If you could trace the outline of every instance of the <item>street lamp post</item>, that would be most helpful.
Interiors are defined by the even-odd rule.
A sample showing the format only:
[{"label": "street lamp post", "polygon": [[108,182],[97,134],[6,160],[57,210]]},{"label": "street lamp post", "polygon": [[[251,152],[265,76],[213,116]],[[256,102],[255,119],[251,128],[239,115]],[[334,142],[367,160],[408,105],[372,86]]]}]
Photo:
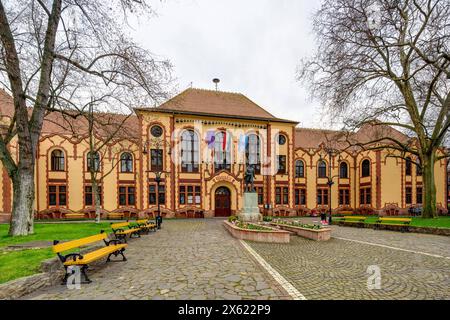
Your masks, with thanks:
[{"label": "street lamp post", "polygon": [[[160,164],[162,165],[158,165],[158,170],[149,170],[146,172],[152,172],[155,174],[156,190],[157,216],[155,220],[157,229],[161,229],[162,220],[160,204],[160,187],[162,180],[162,175],[167,172],[163,172],[163,163]],[[168,146],[168,155],[171,156],[171,148],[170,143],[166,141],[159,138],[154,138],[149,140],[144,144],[143,149],[143,154],[148,154],[148,147],[147,145],[151,146],[156,150],[158,155],[160,150],[161,150],[161,146],[166,145]],[[164,163],[164,158],[162,160]],[[151,158],[150,161],[151,163]]]},{"label": "street lamp post", "polygon": [[[337,175],[332,176],[332,165],[331,163],[333,158],[339,155],[340,151],[337,149],[330,147],[323,147],[323,151],[327,156],[328,154],[328,173],[326,179],[327,177],[328,193],[328,212],[329,216],[328,220],[328,224],[331,225],[332,221],[332,208],[331,204],[332,196],[332,187],[334,183],[333,179],[339,176],[339,174]],[[323,161],[323,158],[321,153],[319,161]]]},{"label": "street lamp post", "polygon": [[157,184],[157,190],[156,194],[157,200],[156,198],[157,204],[157,214],[156,221],[157,229],[161,229],[162,219],[162,217],[160,213],[160,197],[159,193],[160,189],[160,185],[161,181],[162,181],[161,176],[164,172],[160,171],[156,171],[155,174],[155,181]]}]

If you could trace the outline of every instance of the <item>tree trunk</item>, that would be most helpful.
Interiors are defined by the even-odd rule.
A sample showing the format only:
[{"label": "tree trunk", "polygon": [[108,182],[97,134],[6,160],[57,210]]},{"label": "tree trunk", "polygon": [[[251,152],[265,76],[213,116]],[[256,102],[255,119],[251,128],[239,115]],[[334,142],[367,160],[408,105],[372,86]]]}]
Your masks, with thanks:
[{"label": "tree trunk", "polygon": [[30,169],[19,169],[12,179],[13,187],[13,197],[12,216],[9,231],[9,236],[21,236],[30,234],[34,232],[33,215],[33,210],[35,190],[34,181],[34,165]]},{"label": "tree trunk", "polygon": [[434,168],[435,162],[435,151],[430,154],[424,154],[422,157],[422,170],[423,178],[424,196],[424,200],[422,216],[424,218],[437,218],[437,212],[435,176],[435,172]]},{"label": "tree trunk", "polygon": [[94,195],[95,207],[96,223],[100,223],[101,219],[101,207],[100,203],[101,203],[100,195],[98,191],[98,184],[94,173],[92,171],[91,173],[92,191]]}]

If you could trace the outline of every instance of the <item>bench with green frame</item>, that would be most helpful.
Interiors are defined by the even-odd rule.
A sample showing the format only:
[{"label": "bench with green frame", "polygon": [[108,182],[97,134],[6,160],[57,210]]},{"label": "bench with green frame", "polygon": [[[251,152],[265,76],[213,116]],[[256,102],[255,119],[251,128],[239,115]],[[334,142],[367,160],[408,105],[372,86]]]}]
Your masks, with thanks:
[{"label": "bench with green frame", "polygon": [[140,237],[140,231],[142,230],[141,227],[136,227],[131,224],[133,223],[127,222],[123,222],[119,223],[111,223],[111,228],[116,239],[122,240],[122,241],[126,242],[126,238],[128,234],[130,239],[134,236],[133,235],[136,237]]},{"label": "bench with green frame", "polygon": [[363,225],[367,217],[363,216],[345,216],[339,220],[339,222],[354,223],[354,224]]},{"label": "bench with green frame", "polygon": [[381,225],[385,225],[400,226],[402,232],[409,231],[409,226],[411,225],[412,219],[410,218],[399,218],[383,217],[379,217],[375,224],[375,229],[379,229]]},{"label": "bench with green frame", "polygon": [[[100,234],[61,243],[59,240],[54,240],[52,249],[54,253],[56,253],[63,264],[65,271],[65,275],[62,284],[66,284],[69,275],[76,273],[73,267],[77,267],[81,268],[81,273],[84,277],[84,281],[81,283],[90,283],[92,282],[88,277],[86,273],[89,264],[102,258],[107,256],[107,262],[109,262],[112,255],[116,256],[121,255],[124,261],[128,260],[123,253],[127,245],[120,242],[120,240],[115,239],[111,240],[107,240],[107,234],[102,230]],[[78,248],[98,242],[103,240],[106,246],[83,254],[79,253],[69,253],[65,255],[62,253]]]}]

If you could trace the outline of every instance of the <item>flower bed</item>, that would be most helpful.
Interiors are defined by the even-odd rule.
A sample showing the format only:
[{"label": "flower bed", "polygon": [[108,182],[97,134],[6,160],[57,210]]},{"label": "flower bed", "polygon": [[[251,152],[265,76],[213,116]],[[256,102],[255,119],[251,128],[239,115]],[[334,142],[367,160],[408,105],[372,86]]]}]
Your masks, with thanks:
[{"label": "flower bed", "polygon": [[273,220],[272,225],[276,226],[284,230],[292,232],[299,236],[316,241],[328,241],[331,237],[331,228],[324,228],[320,225],[307,224],[303,224],[297,221]]},{"label": "flower bed", "polygon": [[275,228],[249,223],[244,223],[239,221],[235,221],[232,223],[228,221],[224,221],[224,226],[230,233],[234,237],[242,240],[246,240],[258,242],[277,243],[289,243],[290,237],[289,232],[283,230],[279,230]]}]

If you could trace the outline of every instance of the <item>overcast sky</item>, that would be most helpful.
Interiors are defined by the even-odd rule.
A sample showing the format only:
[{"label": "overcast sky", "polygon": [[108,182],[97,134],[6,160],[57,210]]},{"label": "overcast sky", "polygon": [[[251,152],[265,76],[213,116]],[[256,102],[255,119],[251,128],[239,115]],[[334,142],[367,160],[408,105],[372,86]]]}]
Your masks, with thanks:
[{"label": "overcast sky", "polygon": [[312,27],[311,22],[312,13],[320,5],[319,0],[163,0],[162,2],[154,1],[157,16],[149,20],[141,20],[135,28],[134,35],[137,41],[157,55],[168,58],[174,66],[174,75],[177,79],[179,92],[188,87],[191,81],[196,88],[214,89],[212,78],[220,78],[219,90],[237,92],[244,94],[277,117],[299,121],[303,127],[322,127],[318,103],[310,101],[308,93],[295,79],[295,72],[301,58],[310,55],[314,46],[314,38],[311,34]]}]

